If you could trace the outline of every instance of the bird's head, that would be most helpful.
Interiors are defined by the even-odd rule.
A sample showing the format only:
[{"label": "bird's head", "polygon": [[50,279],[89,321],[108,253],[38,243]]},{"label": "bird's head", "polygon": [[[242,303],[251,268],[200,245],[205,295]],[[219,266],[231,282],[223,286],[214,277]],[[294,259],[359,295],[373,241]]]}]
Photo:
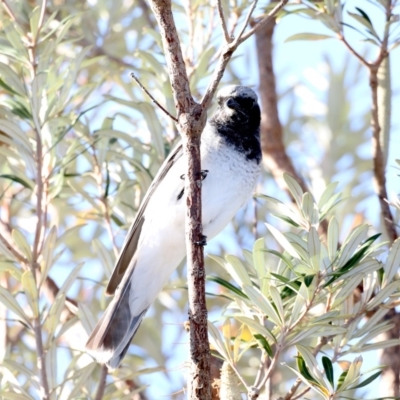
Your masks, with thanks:
[{"label": "bird's head", "polygon": [[215,116],[217,118],[222,122],[240,124],[246,125],[250,124],[256,126],[260,124],[260,109],[257,101],[258,98],[255,92],[250,88],[242,86],[229,85],[231,86],[226,86],[219,90],[217,95],[218,105]]}]

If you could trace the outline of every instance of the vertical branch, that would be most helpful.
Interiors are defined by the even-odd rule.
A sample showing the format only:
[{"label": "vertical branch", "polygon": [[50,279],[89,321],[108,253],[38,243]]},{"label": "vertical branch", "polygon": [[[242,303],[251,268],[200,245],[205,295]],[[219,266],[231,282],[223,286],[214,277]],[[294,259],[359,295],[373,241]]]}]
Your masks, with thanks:
[{"label": "vertical branch", "polygon": [[[295,178],[304,192],[308,191],[307,185],[302,176],[297,173],[291,160],[287,154],[283,138],[283,131],[278,112],[278,101],[276,93],[276,84],[273,66],[273,36],[276,23],[274,18],[269,24],[263,25],[256,31],[256,41],[260,80],[260,94],[262,106],[261,133],[261,146],[263,154],[263,159],[278,185],[288,194],[294,204],[296,203],[283,178],[285,172]],[[328,225],[326,219],[320,223],[320,233],[326,235]]]},{"label": "vertical branch", "polygon": [[108,372],[108,368],[104,363],[101,367],[100,373],[99,384],[95,397],[95,400],[102,400],[106,386],[106,380]]},{"label": "vertical branch", "polygon": [[[394,219],[387,200],[388,198],[386,187],[385,164],[385,156],[382,149],[380,137],[381,135],[381,127],[379,123],[379,113],[385,110],[379,110],[378,99],[378,67],[370,66],[370,72],[369,81],[371,89],[372,102],[371,115],[371,125],[373,133],[372,143],[373,155],[374,177],[376,189],[380,204],[386,230],[390,240],[394,242],[398,237],[395,226]],[[385,107],[388,105],[381,104],[381,108]]]},{"label": "vertical branch", "polygon": [[273,35],[276,24],[274,19],[271,23],[264,26],[256,32],[256,41],[258,61],[260,77],[260,92],[262,107],[261,132],[261,145],[263,153],[263,158],[269,170],[270,170],[279,186],[286,191],[291,196],[290,192],[287,187],[283,179],[283,175],[285,172],[294,177],[301,187],[304,192],[308,191],[307,186],[302,177],[298,175],[290,158],[288,157],[283,140],[283,131],[279,116],[277,104],[276,85],[275,77],[273,67]]},{"label": "vertical branch", "polygon": [[[37,198],[36,203],[37,222],[36,227],[32,252],[32,261],[31,268],[34,276],[36,276],[35,272],[38,267],[38,261],[43,243],[44,238],[45,226],[47,220],[45,216],[47,212],[47,189],[48,183],[47,179],[44,175],[43,154],[43,144],[41,134],[41,124],[39,116],[33,113],[34,127],[36,146],[35,160],[36,164],[36,194]],[[48,381],[43,343],[41,319],[39,314],[33,319],[34,337],[35,335],[37,358],[37,367],[39,371],[41,386],[41,396],[42,400],[46,400],[50,399],[50,390]],[[28,50],[33,85],[38,84],[34,80],[36,77],[36,69],[37,65],[36,54],[38,37],[44,21],[44,17],[46,6],[46,0],[42,0],[37,32],[36,36],[27,37],[29,45]],[[39,90],[37,94],[39,97]]]},{"label": "vertical branch", "polygon": [[[371,126],[373,134],[372,142],[375,189],[378,196],[386,230],[389,238],[393,243],[398,237],[393,216],[388,201],[385,172],[387,154],[384,153],[384,149],[381,144],[389,141],[389,131],[385,132],[387,136],[383,141],[381,137],[382,133],[382,128],[380,125],[380,115],[386,114],[390,117],[390,110],[386,109],[391,105],[384,102],[379,103],[378,92],[379,81],[378,78],[379,69],[387,64],[387,68],[389,68],[388,52],[389,28],[393,9],[392,0],[386,0],[385,12],[386,22],[383,40],[382,40],[379,53],[375,61],[371,63],[366,61],[347,41],[344,36],[342,31],[338,36],[339,38],[353,55],[358,58],[361,63],[369,69],[369,83],[371,90],[371,98],[372,102],[371,109]],[[387,83],[391,84],[388,79]]]},{"label": "vertical branch", "polygon": [[202,237],[202,222],[201,193],[200,136],[196,137],[191,136],[184,141],[185,149],[185,153],[191,155],[188,159],[188,173],[185,188],[192,196],[187,195],[186,202],[187,208],[186,241],[188,264],[189,311],[190,331],[191,374],[191,378],[188,390],[190,399],[202,399],[206,400],[211,398],[210,357],[208,334],[207,314],[205,288],[205,275],[203,246],[197,244]]},{"label": "vertical branch", "polygon": [[34,331],[36,343],[37,361],[37,366],[39,371],[41,383],[41,400],[49,400],[50,398],[49,392],[50,393],[48,381],[47,377],[47,373],[45,361],[45,354],[43,346],[42,333],[40,317],[40,316],[34,319],[33,324]]},{"label": "vertical branch", "polygon": [[204,260],[201,209],[201,175],[200,136],[206,122],[206,112],[229,61],[238,46],[259,29],[273,19],[277,12],[286,4],[288,0],[281,0],[270,13],[265,16],[251,29],[245,32],[249,20],[257,2],[254,2],[239,34],[232,42],[226,43],[221,52],[218,63],[204,96],[200,104],[196,103],[191,96],[187,73],[178,36],[171,9],[171,0],[151,0],[151,7],[159,26],[178,119],[177,125],[183,139],[183,143],[188,166],[185,182],[185,188],[187,209],[186,226],[186,241],[188,272],[189,313],[190,325],[191,379],[189,390],[189,399],[209,400],[211,396],[210,379],[210,355],[208,337]]},{"label": "vertical branch", "polygon": [[187,160],[188,166],[185,182],[185,188],[187,209],[186,224],[186,241],[188,272],[188,285],[190,332],[191,369],[189,383],[189,399],[211,400],[210,363],[210,353],[208,337],[207,315],[205,287],[204,253],[202,243],[201,170],[200,145],[200,136],[206,121],[206,113],[202,107],[193,100],[190,91],[189,84],[180,44],[171,9],[171,2],[167,0],[157,1],[153,0],[151,5],[160,29],[167,64],[177,113],[178,128],[183,138],[184,149]]}]

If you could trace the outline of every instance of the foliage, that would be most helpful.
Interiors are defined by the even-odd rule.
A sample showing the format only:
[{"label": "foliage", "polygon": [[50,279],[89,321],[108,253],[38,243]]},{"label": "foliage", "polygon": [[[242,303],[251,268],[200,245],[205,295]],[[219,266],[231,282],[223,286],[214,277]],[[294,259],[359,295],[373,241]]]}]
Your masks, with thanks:
[{"label": "foliage", "polygon": [[[341,193],[334,193],[335,184],[328,186],[316,204],[308,193],[304,193],[292,177],[286,175],[285,179],[298,205],[298,211],[270,197],[260,196],[274,204],[280,213],[273,214],[297,229],[283,233],[267,223],[269,230],[284,252],[264,248],[264,238],[256,240],[252,252],[244,252],[245,263],[236,257],[227,255],[224,259],[212,256],[224,269],[237,286],[232,286],[229,282],[219,279],[223,289],[223,296],[231,299],[223,313],[222,336],[214,326],[210,328],[211,342],[222,358],[240,373],[240,360],[246,352],[257,346],[260,353],[260,362],[268,366],[265,375],[246,387],[248,392],[256,387],[260,390],[279,366],[279,361],[294,345],[300,353],[297,357],[297,370],[289,366],[303,382],[325,399],[341,398],[347,391],[363,387],[374,379],[360,381],[362,358],[356,357],[345,370],[339,380],[334,385],[332,364],[340,362],[351,355],[398,345],[400,340],[376,341],[380,334],[389,330],[394,325],[384,317],[397,303],[400,282],[395,277],[400,264],[400,239],[392,245],[385,263],[380,262],[378,256],[382,254],[385,243],[375,244],[379,234],[368,237],[368,225],[356,226],[343,241],[339,244],[339,227],[335,217],[330,218],[327,240],[317,233],[320,223],[335,206],[340,203]],[[324,369],[320,368],[315,357],[320,354],[330,355],[322,358]],[[265,253],[275,256],[266,262]],[[244,338],[243,333],[249,331],[252,336]],[[355,296],[359,287],[363,288],[361,293]],[[233,326],[237,333],[232,335]],[[378,378],[379,372],[372,377]],[[246,382],[242,375],[242,382]]]}]

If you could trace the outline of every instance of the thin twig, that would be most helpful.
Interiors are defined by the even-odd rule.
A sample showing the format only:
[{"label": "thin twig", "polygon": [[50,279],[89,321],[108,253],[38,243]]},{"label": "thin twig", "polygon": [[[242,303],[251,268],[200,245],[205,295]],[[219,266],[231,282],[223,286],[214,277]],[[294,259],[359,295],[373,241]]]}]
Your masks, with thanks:
[{"label": "thin twig", "polygon": [[35,42],[37,42],[37,38],[39,37],[40,32],[43,25],[46,8],[46,0],[42,0],[42,2],[40,14],[38,23],[38,27],[36,35]]},{"label": "thin twig", "polygon": [[262,379],[262,375],[265,370],[268,361],[268,357],[267,353],[263,350],[262,349],[262,354],[256,377],[253,386],[257,387],[260,383]]},{"label": "thin twig", "polygon": [[253,26],[250,30],[243,34],[239,41],[239,44],[243,43],[246,40],[251,36],[259,29],[267,24],[276,17],[277,13],[287,4],[288,0],[281,0],[269,13]]},{"label": "thin twig", "polygon": [[368,68],[370,68],[372,64],[365,60],[350,44],[345,38],[343,34],[344,33],[342,33],[338,35],[339,40],[341,40],[352,54],[364,65]]},{"label": "thin twig", "polygon": [[48,400],[50,397],[49,393],[50,393],[48,381],[47,377],[47,373],[45,359],[45,355],[43,346],[42,335],[41,322],[39,317],[36,317],[33,322],[34,334],[36,343],[37,365],[39,371],[41,386],[41,400]]},{"label": "thin twig", "polygon": [[[270,364],[263,378],[258,384],[256,387],[258,391],[259,392],[265,385],[268,380],[271,376],[279,359],[281,351],[283,350],[284,346],[284,341],[286,336],[283,332],[280,342],[277,344],[274,356],[272,359]],[[255,399],[258,397],[254,397]]]},{"label": "thin twig", "polygon": [[228,31],[228,30],[224,14],[221,0],[217,0],[217,5],[218,15],[220,19],[223,32],[225,40],[228,43],[232,42],[232,38]]},{"label": "thin twig", "polygon": [[208,108],[215,93],[218,85],[222,77],[226,67],[232,56],[237,47],[255,33],[259,29],[266,24],[274,19],[276,15],[286,4],[289,0],[281,0],[268,14],[251,29],[242,35],[241,37],[239,36],[230,43],[225,45],[220,55],[216,69],[215,69],[210,82],[204,95],[201,101],[201,105],[204,110]]},{"label": "thin twig", "polygon": [[108,368],[104,363],[101,368],[99,381],[99,385],[97,389],[96,395],[94,400],[102,400],[102,398],[103,398],[106,386],[106,380],[108,372]]},{"label": "thin twig", "polygon": [[154,103],[169,117],[175,122],[178,122],[178,119],[170,114],[152,95],[144,86],[140,81],[135,75],[132,71],[130,75],[133,79],[134,79],[145,93],[149,96],[153,103]]},{"label": "thin twig", "polygon": [[17,22],[17,21],[16,17],[14,13],[8,4],[6,0],[1,0],[5,9],[7,13],[11,19],[12,21]]},{"label": "thin twig", "polygon": [[291,399],[293,400],[297,400],[303,398],[304,395],[309,391],[310,391],[311,388],[309,387],[307,387],[296,396]]},{"label": "thin twig", "polygon": [[256,6],[257,6],[258,0],[254,0],[249,10],[245,20],[241,29],[236,39],[238,41],[240,40],[244,33],[248,25]]},{"label": "thin twig", "polygon": [[28,264],[29,262],[16,248],[16,247],[11,244],[1,232],[0,234],[0,240],[4,245],[21,264]]}]

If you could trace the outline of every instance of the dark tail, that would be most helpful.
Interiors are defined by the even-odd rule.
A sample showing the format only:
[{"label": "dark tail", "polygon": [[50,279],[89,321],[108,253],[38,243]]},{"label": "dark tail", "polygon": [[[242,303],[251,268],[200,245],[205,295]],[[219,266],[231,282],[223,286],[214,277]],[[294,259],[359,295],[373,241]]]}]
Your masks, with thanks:
[{"label": "dark tail", "polygon": [[93,330],[86,344],[86,348],[90,354],[94,356],[98,362],[104,363],[111,369],[115,369],[119,366],[129,347],[130,343],[138,328],[148,308],[140,310],[133,310],[129,302],[131,285],[130,280],[122,290],[117,292],[114,298],[107,308],[104,314]]}]

